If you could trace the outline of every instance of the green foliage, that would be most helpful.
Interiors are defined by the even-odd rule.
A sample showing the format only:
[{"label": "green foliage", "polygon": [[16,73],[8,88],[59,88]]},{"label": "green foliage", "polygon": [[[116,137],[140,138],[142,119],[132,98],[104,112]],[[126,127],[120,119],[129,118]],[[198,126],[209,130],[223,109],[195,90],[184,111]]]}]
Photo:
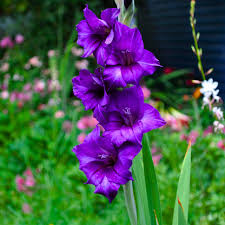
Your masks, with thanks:
[{"label": "green foliage", "polygon": [[[175,201],[175,204],[173,216],[173,225],[177,225],[184,224],[183,220],[187,222],[188,220],[188,212],[189,200],[190,184],[191,164],[191,142],[190,142],[186,153],[185,154],[185,155],[182,167],[178,184],[177,193]],[[182,205],[182,209],[181,211],[181,207]]]}]

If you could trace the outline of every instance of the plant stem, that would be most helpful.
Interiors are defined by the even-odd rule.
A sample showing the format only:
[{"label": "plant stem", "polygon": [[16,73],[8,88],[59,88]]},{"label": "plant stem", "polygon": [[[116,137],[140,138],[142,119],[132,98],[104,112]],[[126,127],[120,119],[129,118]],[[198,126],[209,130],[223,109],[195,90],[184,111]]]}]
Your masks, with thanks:
[{"label": "plant stem", "polygon": [[205,74],[202,63],[201,59],[202,53],[202,49],[199,49],[198,43],[199,35],[200,35],[199,32],[196,36],[195,23],[196,25],[196,20],[194,16],[195,14],[195,0],[191,0],[190,15],[190,22],[192,30],[192,34],[194,41],[194,45],[196,46],[192,49],[196,56],[197,56],[198,64],[198,68],[202,76],[203,80],[207,79],[205,78]]},{"label": "plant stem", "polygon": [[133,190],[132,181],[130,181],[125,185],[123,187],[124,189],[125,201],[128,213],[130,219],[131,225],[137,225],[137,217],[136,206],[134,198]]}]

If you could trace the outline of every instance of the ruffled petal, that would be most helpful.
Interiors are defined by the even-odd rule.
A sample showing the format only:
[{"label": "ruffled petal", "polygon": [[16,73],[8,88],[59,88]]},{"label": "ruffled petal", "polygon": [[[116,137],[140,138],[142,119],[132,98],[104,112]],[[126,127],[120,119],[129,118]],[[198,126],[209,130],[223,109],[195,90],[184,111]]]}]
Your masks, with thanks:
[{"label": "ruffled petal", "polygon": [[105,66],[106,63],[105,63],[109,56],[110,56],[111,52],[111,48],[106,44],[102,41],[98,48],[95,50],[94,55],[96,58],[98,64],[102,66]]},{"label": "ruffled petal", "polygon": [[159,61],[150,51],[144,50],[143,53],[142,57],[139,59],[137,63],[142,67],[144,71],[143,75],[149,75],[154,73],[156,69],[156,67],[160,67],[160,65]]},{"label": "ruffled petal", "polygon": [[142,67],[138,64],[133,64],[129,66],[121,66],[121,70],[122,72],[123,78],[127,84],[130,84],[139,85],[139,83],[142,77],[143,71]]},{"label": "ruffled petal", "polygon": [[112,202],[113,200],[116,196],[119,189],[120,185],[110,182],[109,181],[106,176],[105,178],[104,176],[104,178],[100,184],[96,187],[95,192],[96,193],[106,196],[109,200],[109,202]]},{"label": "ruffled petal", "polygon": [[89,26],[95,33],[104,34],[105,32],[105,27],[108,27],[107,23],[102,20],[99,19],[88,7],[88,5],[86,5],[86,8],[84,10],[84,16],[87,21],[87,22]]},{"label": "ruffled petal", "polygon": [[104,80],[108,85],[110,87],[125,87],[126,85],[126,83],[123,78],[121,71],[121,67],[119,66],[113,66],[111,67],[106,67],[104,71]]},{"label": "ruffled petal", "polygon": [[92,74],[87,70],[81,70],[78,76],[73,78],[72,80],[73,86],[73,91],[75,96],[82,100],[82,102],[84,105],[86,110],[93,109],[98,105],[102,105],[102,106],[107,104],[109,100],[109,96],[108,96],[101,78],[102,75],[96,74]]},{"label": "ruffled petal", "polygon": [[87,57],[91,55],[97,48],[101,43],[101,40],[98,39],[89,26],[87,22],[88,21],[83,20],[76,26],[76,30],[78,31],[78,39],[77,44],[83,47],[84,48],[84,52],[83,57]]},{"label": "ruffled petal", "polygon": [[144,115],[141,121],[143,125],[143,132],[149,132],[151,130],[156,129],[165,125],[166,123],[162,117],[161,118],[160,114],[157,109],[156,109],[152,106],[148,104],[144,104]]},{"label": "ruffled petal", "polygon": [[112,27],[115,23],[120,12],[120,10],[116,8],[108,8],[110,9],[103,10],[101,13],[101,19],[105,21]]},{"label": "ruffled petal", "polygon": [[113,42],[114,48],[118,51],[126,50],[132,53],[134,57],[135,60],[139,59],[142,54],[143,54],[144,46],[142,38],[140,32],[137,28],[133,28],[133,29],[125,25],[120,23],[121,22],[116,22],[115,27],[115,41]]}]

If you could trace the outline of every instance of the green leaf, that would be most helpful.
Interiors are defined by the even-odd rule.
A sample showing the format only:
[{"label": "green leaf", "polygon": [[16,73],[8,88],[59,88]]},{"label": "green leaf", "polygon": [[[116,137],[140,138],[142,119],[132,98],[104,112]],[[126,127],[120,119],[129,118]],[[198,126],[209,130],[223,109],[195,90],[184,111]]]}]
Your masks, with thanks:
[{"label": "green leaf", "polygon": [[130,219],[131,225],[137,225],[137,217],[136,206],[134,198],[133,188],[132,181],[130,181],[125,185],[123,186],[124,190],[125,201],[128,213]]},{"label": "green leaf", "polygon": [[164,75],[159,78],[160,80],[160,82],[164,82],[169,80],[172,79],[182,76],[186,75],[192,71],[188,69],[179,69],[181,70],[177,70],[168,74]]},{"label": "green leaf", "polygon": [[153,162],[152,157],[150,150],[150,146],[149,141],[148,134],[144,134],[143,141],[143,147],[142,151],[143,155],[144,173],[146,188],[148,204],[150,217],[151,219],[151,225],[156,225],[158,221],[158,224],[161,225],[162,223],[162,219],[160,203],[159,193],[157,181]]},{"label": "green leaf", "polygon": [[133,183],[134,191],[134,195],[136,204],[137,214],[137,219],[138,225],[143,225],[150,224],[150,220],[148,204],[146,196],[147,196],[146,189],[145,181],[144,176],[144,172],[142,156],[142,152],[140,152],[135,158],[133,162],[132,171],[134,172],[132,172],[134,180]]},{"label": "green leaf", "polygon": [[190,142],[187,149],[184,159],[182,167],[178,184],[177,193],[175,203],[173,218],[173,225],[180,225],[179,221],[178,220],[179,213],[178,200],[179,198],[179,202],[182,202],[183,211],[184,213],[184,217],[187,224],[188,216],[188,210],[189,198],[190,186],[190,182],[191,162],[191,142]]},{"label": "green leaf", "polygon": [[183,207],[179,199],[178,200],[178,224],[181,225],[187,225],[187,223],[184,216],[184,212]]},{"label": "green leaf", "polygon": [[125,24],[130,27],[132,26],[132,21],[134,17],[135,13],[135,5],[134,0],[132,0],[132,2],[128,8],[127,11],[126,9],[122,19],[122,23]]}]

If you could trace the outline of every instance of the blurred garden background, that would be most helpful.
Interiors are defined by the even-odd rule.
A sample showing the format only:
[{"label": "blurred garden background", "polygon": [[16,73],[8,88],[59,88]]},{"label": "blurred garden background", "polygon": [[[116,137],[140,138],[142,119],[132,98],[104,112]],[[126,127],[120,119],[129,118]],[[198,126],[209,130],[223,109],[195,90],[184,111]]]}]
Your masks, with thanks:
[{"label": "blurred garden background", "polygon": [[[83,10],[86,3],[98,15],[101,10],[110,7],[117,7],[113,1],[93,0],[89,1],[77,0],[1,0],[0,9],[0,225],[17,225],[33,224],[76,225],[129,225],[129,219],[125,208],[122,190],[111,205],[103,196],[93,194],[94,187],[85,184],[86,178],[79,168],[78,161],[72,151],[73,146],[83,142],[86,135],[96,126],[97,122],[89,111],[85,111],[81,103],[73,94],[71,79],[78,74],[79,70],[87,68],[92,72],[96,66],[93,56],[86,59],[82,58],[83,50],[76,44],[77,34],[75,26],[83,17]],[[225,183],[225,131],[223,127],[220,132],[216,132],[214,127],[215,117],[208,107],[203,107],[200,85],[191,80],[202,79],[197,69],[197,61],[191,49],[192,41],[191,27],[189,25],[189,1],[183,4],[179,0],[169,4],[165,1],[137,0],[136,21],[142,32],[146,48],[154,53],[164,66],[153,75],[146,77],[142,84],[145,101],[155,106],[167,122],[165,127],[150,132],[153,158],[158,178],[164,224],[170,224],[176,194],[176,190],[181,164],[187,148],[187,141],[192,140],[192,164],[189,215],[189,225],[225,225],[225,215],[224,205]],[[224,51],[225,41],[224,37],[225,11],[225,2],[217,0],[217,4],[213,1],[206,1],[205,5],[197,4],[196,11],[202,38],[203,60],[206,71],[214,66],[214,71],[208,76],[219,82],[220,95],[224,99],[225,55]],[[175,8],[183,9],[182,14]],[[131,1],[126,1],[127,7]],[[222,98],[218,104],[222,105]],[[213,19],[216,14],[217,20]]]}]

